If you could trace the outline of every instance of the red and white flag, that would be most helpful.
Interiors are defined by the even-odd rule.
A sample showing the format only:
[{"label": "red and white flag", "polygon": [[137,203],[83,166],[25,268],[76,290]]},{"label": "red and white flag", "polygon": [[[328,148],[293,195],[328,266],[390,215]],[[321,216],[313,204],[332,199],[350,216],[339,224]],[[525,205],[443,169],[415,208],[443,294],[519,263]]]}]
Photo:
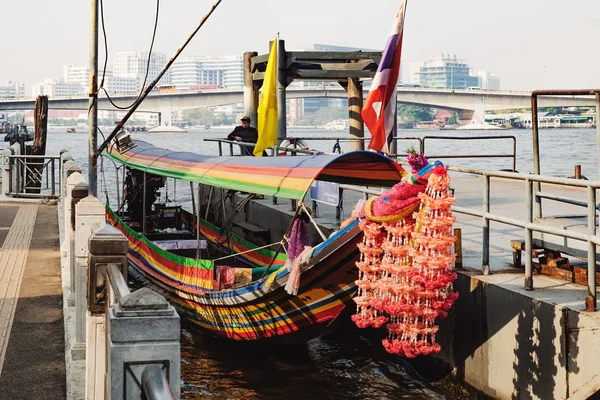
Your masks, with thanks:
[{"label": "red and white flag", "polygon": [[369,94],[361,112],[362,119],[371,133],[372,137],[368,147],[373,150],[389,154],[389,144],[392,138],[390,136],[395,122],[394,117],[396,106],[396,91],[399,75],[405,13],[407,0],[404,0],[398,11],[392,31],[382,54],[382,58],[372,82]]}]

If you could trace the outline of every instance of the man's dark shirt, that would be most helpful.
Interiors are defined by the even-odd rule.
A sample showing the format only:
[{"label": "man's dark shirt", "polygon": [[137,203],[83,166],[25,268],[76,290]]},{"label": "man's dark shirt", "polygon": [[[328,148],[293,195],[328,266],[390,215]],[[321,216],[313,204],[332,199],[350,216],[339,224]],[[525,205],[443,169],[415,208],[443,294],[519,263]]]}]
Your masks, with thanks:
[{"label": "man's dark shirt", "polygon": [[[228,140],[236,140],[235,137],[240,137],[242,142],[252,143],[256,143],[258,139],[258,133],[256,128],[250,126],[246,127],[240,126],[236,126],[235,128],[227,137]],[[242,155],[253,155],[254,146],[242,146]]]},{"label": "man's dark shirt", "polygon": [[258,133],[256,128],[249,126],[245,128],[242,126],[236,126],[234,130],[228,135],[227,140],[235,140],[235,137],[238,136],[242,139],[243,142],[256,143],[258,139]]}]

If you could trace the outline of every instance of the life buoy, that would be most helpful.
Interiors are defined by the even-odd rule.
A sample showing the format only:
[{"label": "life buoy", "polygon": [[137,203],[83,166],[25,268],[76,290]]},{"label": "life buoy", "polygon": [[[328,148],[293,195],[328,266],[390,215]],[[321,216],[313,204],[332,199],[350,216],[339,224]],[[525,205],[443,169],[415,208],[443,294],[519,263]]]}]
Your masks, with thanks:
[{"label": "life buoy", "polygon": [[[279,156],[284,156],[291,152],[295,149],[306,150],[310,149],[304,141],[300,139],[296,139],[292,137],[288,137],[287,139],[283,140],[279,147],[280,149],[278,153]],[[281,148],[291,149],[289,150],[282,150]]]}]

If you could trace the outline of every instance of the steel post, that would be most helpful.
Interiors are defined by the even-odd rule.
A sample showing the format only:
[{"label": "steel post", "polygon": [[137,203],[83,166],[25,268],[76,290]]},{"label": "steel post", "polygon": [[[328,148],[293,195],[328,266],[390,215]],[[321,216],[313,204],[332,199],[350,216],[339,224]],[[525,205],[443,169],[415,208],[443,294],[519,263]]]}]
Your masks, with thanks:
[{"label": "steel post", "polygon": [[[490,271],[489,253],[490,247],[490,221],[488,218],[484,217],[482,222],[483,224],[482,251],[482,270],[484,275],[489,275]],[[485,174],[484,179],[483,208],[485,213],[490,213],[490,176]]]},{"label": "steel post", "polygon": [[598,171],[598,178],[596,179],[600,179],[600,93],[598,92],[595,94],[596,98],[596,124],[597,146],[597,155],[598,167],[597,165]]},{"label": "steel post", "polygon": [[251,122],[254,127],[258,127],[258,115],[257,111],[258,107],[259,92],[253,80],[252,61],[253,57],[257,56],[258,52],[245,52],[243,55],[244,81],[244,109],[245,115],[251,118]]},{"label": "steel post", "polygon": [[[540,161],[539,144],[539,132],[537,99],[537,94],[532,93],[531,99],[532,113],[532,123],[533,157],[534,175],[541,175]],[[541,217],[542,213],[541,202],[541,198],[535,196],[535,209],[534,216],[537,218]],[[535,193],[540,192],[541,186],[539,182],[535,182]]]},{"label": "steel post", "polygon": [[[588,241],[588,257],[587,267],[588,289],[588,295],[586,299],[586,311],[592,312],[596,310],[597,301],[596,280],[596,246],[592,241]],[[596,235],[596,225],[597,221],[596,212],[596,189],[592,187],[588,186],[588,235]]]},{"label": "steel post", "polygon": [[91,34],[89,60],[90,77],[89,78],[89,97],[88,118],[89,140],[88,138],[89,152],[88,181],[90,195],[97,197],[97,138],[98,92],[98,82],[97,78],[98,72],[98,4],[97,0],[91,0]]},{"label": "steel post", "polygon": [[[533,231],[528,227],[526,227],[525,238],[525,279],[524,286],[525,290],[533,290],[533,275],[532,265],[533,261],[532,254],[532,243]],[[531,224],[533,219],[533,206],[534,184],[531,180],[527,179],[526,182],[526,220],[528,224]]]}]

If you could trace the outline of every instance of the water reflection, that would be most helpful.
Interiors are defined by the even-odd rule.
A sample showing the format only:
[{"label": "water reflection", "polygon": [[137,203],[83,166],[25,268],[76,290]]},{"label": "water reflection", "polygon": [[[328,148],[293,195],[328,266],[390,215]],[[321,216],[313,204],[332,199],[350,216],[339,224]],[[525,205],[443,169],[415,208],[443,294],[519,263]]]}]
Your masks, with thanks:
[{"label": "water reflection", "polygon": [[357,329],[347,324],[336,332],[300,345],[279,345],[268,343],[239,343],[211,337],[198,332],[184,322],[182,333],[182,399],[204,399],[208,397],[216,399],[326,399],[330,398],[345,399],[438,399],[443,397],[435,385],[423,383],[402,359],[385,353],[377,340],[368,340],[361,336]]}]

